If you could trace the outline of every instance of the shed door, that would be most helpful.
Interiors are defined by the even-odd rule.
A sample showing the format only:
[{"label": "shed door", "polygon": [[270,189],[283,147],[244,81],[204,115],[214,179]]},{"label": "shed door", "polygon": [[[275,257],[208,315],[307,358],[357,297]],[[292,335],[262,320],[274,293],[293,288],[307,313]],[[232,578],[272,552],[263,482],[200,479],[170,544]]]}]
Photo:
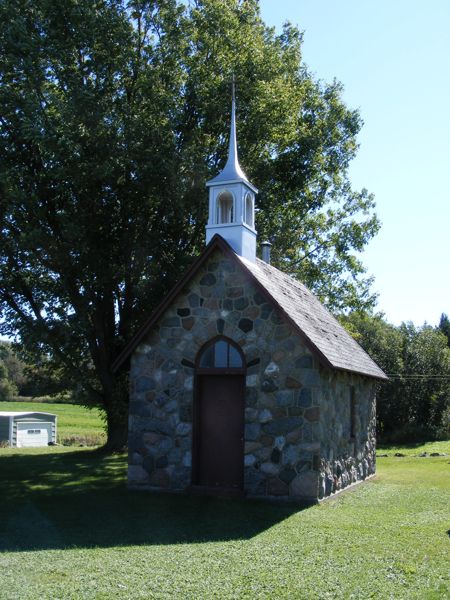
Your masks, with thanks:
[{"label": "shed door", "polygon": [[17,447],[34,447],[47,446],[51,439],[52,424],[47,422],[17,422]]},{"label": "shed door", "polygon": [[244,455],[243,448],[244,426],[244,399],[245,375],[199,375],[199,386],[197,416],[197,468],[198,484],[209,488],[242,489],[243,485],[243,469]]}]

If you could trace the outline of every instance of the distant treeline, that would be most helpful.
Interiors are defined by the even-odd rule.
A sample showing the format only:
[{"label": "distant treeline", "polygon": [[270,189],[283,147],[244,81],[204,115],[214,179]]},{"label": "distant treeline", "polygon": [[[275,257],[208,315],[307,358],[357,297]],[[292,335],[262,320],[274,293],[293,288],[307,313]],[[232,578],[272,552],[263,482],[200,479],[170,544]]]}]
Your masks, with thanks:
[{"label": "distant treeline", "polygon": [[[354,311],[350,315],[340,317],[342,324],[389,376],[389,381],[380,385],[377,396],[377,426],[379,438],[392,442],[410,442],[450,437],[450,320],[446,314],[442,314],[439,325],[435,327],[426,324],[417,327],[411,323],[403,323],[398,327],[387,322],[382,315],[372,315]],[[53,397],[57,401],[75,401],[76,394],[70,390],[59,372],[51,369],[50,364],[44,357],[39,365],[27,365],[13,349],[10,343],[3,341],[0,345],[0,400],[13,400],[18,397]]]},{"label": "distant treeline", "polygon": [[40,363],[31,365],[22,360],[20,353],[15,351],[10,343],[6,341],[0,341],[0,401],[13,401],[25,397],[32,399],[45,397],[46,401],[67,402],[71,400],[72,395],[58,370],[52,369],[44,356]]},{"label": "distant treeline", "polygon": [[391,442],[410,442],[450,437],[450,320],[446,314],[442,314],[439,324],[436,328],[426,324],[417,327],[410,322],[395,326],[387,322],[382,315],[371,315],[355,312],[339,319],[358,342],[389,376],[389,381],[380,385],[377,397],[377,426],[379,438]]}]

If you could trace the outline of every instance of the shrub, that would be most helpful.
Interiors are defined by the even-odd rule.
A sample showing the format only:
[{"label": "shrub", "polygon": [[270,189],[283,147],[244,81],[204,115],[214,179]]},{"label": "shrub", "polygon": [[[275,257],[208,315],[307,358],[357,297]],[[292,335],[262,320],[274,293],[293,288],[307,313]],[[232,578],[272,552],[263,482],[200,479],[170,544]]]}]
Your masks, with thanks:
[{"label": "shrub", "polygon": [[442,440],[450,439],[450,404],[443,413],[442,416],[441,422],[437,429],[438,439],[444,439]]},{"label": "shrub", "polygon": [[448,422],[446,428],[427,425],[417,425],[413,423],[409,423],[400,428],[395,431],[392,431],[379,437],[377,442],[379,446],[390,445],[395,445],[419,443],[423,443],[429,441],[433,441],[449,439],[450,435]]},{"label": "shrub", "polygon": [[0,401],[14,401],[17,393],[17,388],[12,382],[5,378],[6,379],[0,379]]},{"label": "shrub", "polygon": [[106,443],[106,434],[102,432],[101,433],[81,434],[75,434],[62,436],[58,436],[58,444],[65,446],[85,446],[89,447],[100,446]]}]

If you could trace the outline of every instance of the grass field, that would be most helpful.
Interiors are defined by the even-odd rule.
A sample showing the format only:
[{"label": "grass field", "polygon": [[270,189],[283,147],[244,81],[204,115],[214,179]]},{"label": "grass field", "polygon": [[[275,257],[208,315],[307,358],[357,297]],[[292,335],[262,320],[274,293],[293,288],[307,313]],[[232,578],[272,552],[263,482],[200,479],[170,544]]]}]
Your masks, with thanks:
[{"label": "grass field", "polygon": [[28,411],[47,412],[57,415],[57,442],[61,444],[74,445],[84,444],[90,446],[103,444],[106,440],[104,429],[104,424],[101,411],[96,408],[86,408],[82,406],[71,404],[62,404],[38,402],[15,402],[0,402],[0,411]]},{"label": "grass field", "polygon": [[48,448],[24,450],[0,449],[0,599],[57,599],[232,598],[318,598],[443,599],[449,597],[449,555],[450,457],[423,458],[413,457],[379,459],[377,478],[322,504],[301,510],[294,506],[195,497],[167,496],[125,490],[125,455],[106,456],[86,448]]}]

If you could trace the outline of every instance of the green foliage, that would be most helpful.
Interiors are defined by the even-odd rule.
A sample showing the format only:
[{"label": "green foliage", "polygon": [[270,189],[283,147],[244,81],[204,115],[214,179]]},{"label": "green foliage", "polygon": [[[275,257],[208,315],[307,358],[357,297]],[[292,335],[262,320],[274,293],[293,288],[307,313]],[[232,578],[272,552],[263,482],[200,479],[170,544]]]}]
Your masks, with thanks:
[{"label": "green foliage", "polygon": [[11,344],[6,341],[0,341],[0,360],[6,368],[8,380],[16,387],[20,394],[22,390],[22,386],[26,383],[26,377],[24,372],[25,365],[13,350]]},{"label": "green foliage", "polygon": [[[7,341],[0,341],[0,360],[4,365],[6,369],[6,377],[13,390],[15,390],[14,395],[30,397],[37,397],[47,395],[58,397],[68,396],[67,389],[68,385],[64,378],[64,374],[63,370],[55,366],[54,362],[46,356],[37,357],[23,350],[19,352],[17,346]],[[23,361],[28,360],[29,364]]]},{"label": "green foliage", "polygon": [[4,342],[0,342],[0,401],[8,401],[14,398],[17,394],[17,386],[12,376],[14,363],[10,359],[7,348],[7,346]]},{"label": "green foliage", "polygon": [[0,331],[20,339],[31,361],[48,357],[84,402],[106,407],[110,436],[124,439],[126,402],[122,384],[111,372],[111,364],[127,341],[203,246],[208,201],[204,182],[222,167],[226,155],[231,76],[235,73],[238,84],[239,139],[242,164],[260,190],[257,223],[261,239],[268,236],[274,244],[274,263],[303,280],[333,309],[371,307],[375,301],[357,255],[379,228],[370,194],[351,190],[347,168],[357,149],[356,136],[362,124],[358,113],[344,106],[339,83],[318,83],[301,60],[301,32],[287,24],[280,36],[261,22],[257,0],[202,0],[186,3],[169,0],[159,2],[67,0],[5,0],[0,6],[0,226],[0,304],[3,316]]},{"label": "green foliage", "polygon": [[341,318],[342,323],[368,353],[390,377],[389,381],[381,385],[377,397],[377,419],[378,431],[386,438],[400,442],[418,439],[428,439],[432,436],[450,436],[449,416],[450,406],[450,350],[447,345],[447,340],[440,328],[434,328],[425,324],[421,327],[416,327],[411,323],[403,323],[399,328],[387,323],[381,315],[371,315],[356,312]]},{"label": "green foliage", "polygon": [[8,378],[8,374],[6,366],[0,360],[0,401],[7,401],[13,399],[17,393],[17,389],[14,385]]},{"label": "green foliage", "polygon": [[0,362],[0,380],[7,379],[8,376],[8,372],[6,367],[4,363],[2,362]]},{"label": "green foliage", "polygon": [[0,378],[0,401],[8,401],[14,398],[17,394],[17,390],[11,382],[6,378]]},{"label": "green foliage", "polygon": [[0,450],[1,496],[0,542],[3,586],[7,597],[19,597],[24,600],[40,598],[105,598],[138,599],[151,598],[222,599],[311,598],[442,599],[448,597],[448,509],[450,498],[450,480],[445,475],[449,458],[379,458],[377,478],[321,505],[302,510],[299,506],[237,500],[166,495],[127,491],[125,484],[126,457],[83,450],[47,449]]},{"label": "green foliage", "polygon": [[439,327],[442,333],[446,336],[447,340],[447,344],[450,349],[450,320],[447,315],[448,314],[442,313],[440,318]]},{"label": "green foliage", "polygon": [[442,415],[446,408],[450,406],[450,351],[447,345],[447,340],[440,330],[426,325],[417,329],[411,324],[403,324],[400,328],[405,336],[404,359],[406,373],[421,376],[417,380],[405,379],[403,385],[405,394],[409,399],[409,409],[406,415],[408,421],[420,425],[428,425],[435,428],[440,424]]},{"label": "green foliage", "polygon": [[48,396],[56,398],[63,398],[74,397],[74,393],[67,391],[72,382],[66,380],[64,370],[60,368],[51,360],[47,357],[43,357],[35,364],[32,363],[34,357],[32,353],[23,353],[31,364],[25,364],[24,371],[25,379],[19,390],[21,396],[33,397]]}]

